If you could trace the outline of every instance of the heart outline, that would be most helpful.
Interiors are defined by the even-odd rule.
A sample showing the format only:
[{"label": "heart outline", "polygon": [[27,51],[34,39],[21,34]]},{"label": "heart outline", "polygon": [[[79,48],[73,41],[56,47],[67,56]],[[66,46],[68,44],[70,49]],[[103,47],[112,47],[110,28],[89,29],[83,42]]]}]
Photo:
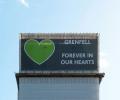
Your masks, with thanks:
[{"label": "heart outline", "polygon": [[[24,50],[27,56],[34,62],[39,65],[40,65],[47,61],[53,54],[55,50],[55,45],[53,41],[49,39],[46,39],[39,41],[35,39],[31,39],[27,40],[24,44]],[[32,41],[30,40],[35,41],[38,45],[42,44],[40,43],[47,40],[48,42],[48,40],[52,42],[50,43],[52,43],[54,48],[53,47],[53,52],[47,57],[48,58],[43,61],[44,62],[39,63],[32,58],[27,52],[25,48],[27,43],[27,42]]]}]

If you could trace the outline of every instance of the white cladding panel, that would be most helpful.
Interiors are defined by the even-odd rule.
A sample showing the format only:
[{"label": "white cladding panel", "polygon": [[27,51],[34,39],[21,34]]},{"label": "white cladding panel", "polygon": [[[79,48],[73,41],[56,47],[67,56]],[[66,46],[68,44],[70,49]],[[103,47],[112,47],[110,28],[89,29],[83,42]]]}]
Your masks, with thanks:
[{"label": "white cladding panel", "polygon": [[74,78],[76,77],[70,78],[63,78],[65,77],[59,78],[55,78],[45,77],[41,78],[37,77],[35,78],[29,77],[30,78],[26,77],[28,78],[19,78],[19,88],[18,99],[21,100],[99,100],[99,79],[97,78]]}]

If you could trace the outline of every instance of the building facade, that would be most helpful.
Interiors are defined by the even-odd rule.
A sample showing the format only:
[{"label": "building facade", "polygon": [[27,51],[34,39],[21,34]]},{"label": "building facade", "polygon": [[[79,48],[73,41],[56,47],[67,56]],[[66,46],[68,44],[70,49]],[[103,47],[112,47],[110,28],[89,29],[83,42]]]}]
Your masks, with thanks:
[{"label": "building facade", "polygon": [[[39,34],[21,34],[20,39],[20,69],[19,73],[16,73],[16,76],[18,88],[18,100],[99,100],[99,86],[101,81],[104,76],[104,73],[99,73],[98,60],[98,42],[94,42],[94,41],[98,40],[98,34],[67,34],[69,35],[63,34],[45,34],[47,35]],[[40,53],[41,49],[45,51],[41,53],[44,53],[49,52],[51,51],[46,51],[42,48],[46,48],[48,49],[53,48],[53,43],[52,45],[50,40],[48,43],[48,39],[51,39],[55,43],[55,49],[53,55],[47,58],[52,59],[52,60],[45,60],[45,62],[43,62],[36,58],[32,56],[31,52],[37,52],[38,49]],[[44,47],[40,46],[41,44],[40,45],[41,42],[36,42],[35,44],[36,39],[38,41],[38,40],[42,41],[47,39],[47,42],[45,42]],[[74,54],[74,58],[73,55],[65,58],[63,58],[63,53],[70,54]],[[54,39],[65,39],[65,40],[61,42],[59,47],[57,40],[53,40]],[[72,63],[63,64],[60,62],[63,60],[71,61]],[[29,40],[31,42],[28,44],[26,42],[22,42],[23,40],[21,39],[25,39],[25,41]],[[78,64],[74,63],[76,61],[82,61]],[[30,51],[25,48],[30,48],[30,50],[33,49],[33,51],[27,52]],[[55,61],[54,59],[54,53],[55,55],[56,59]],[[28,57],[29,60],[26,60],[25,57]],[[56,64],[58,64],[58,70],[55,66],[57,66]],[[36,51],[32,48],[37,48],[37,50]],[[59,51],[60,47],[62,50],[64,51]],[[90,53],[90,57],[86,56]],[[67,43],[65,41],[68,43],[64,45],[62,43]],[[60,56],[56,56],[57,53]],[[95,63],[90,63],[91,61]],[[48,45],[50,46],[46,46],[46,44]],[[37,45],[38,43],[38,46],[34,46]],[[62,48],[60,46],[62,45]],[[61,59],[58,58],[60,58],[61,55]],[[61,60],[59,61],[57,59]],[[35,41],[32,40],[34,39]],[[71,48],[72,50],[69,49]],[[94,67],[92,68],[89,67]]]}]

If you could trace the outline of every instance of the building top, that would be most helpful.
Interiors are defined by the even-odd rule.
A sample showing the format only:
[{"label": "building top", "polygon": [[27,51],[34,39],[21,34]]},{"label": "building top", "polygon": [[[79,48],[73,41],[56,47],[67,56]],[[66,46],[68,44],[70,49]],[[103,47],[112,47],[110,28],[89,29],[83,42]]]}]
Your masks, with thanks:
[{"label": "building top", "polygon": [[33,39],[37,39],[35,38],[40,39],[42,38],[47,39],[94,39],[98,38],[99,34],[97,33],[21,33],[20,35],[20,39],[31,39],[29,38]]},{"label": "building top", "polygon": [[99,34],[98,33],[21,33],[20,36],[20,72],[23,71],[52,71],[57,72],[61,71],[65,72],[67,71],[80,72],[97,72],[99,71],[98,58],[99,60],[98,50],[99,52],[98,43]]}]

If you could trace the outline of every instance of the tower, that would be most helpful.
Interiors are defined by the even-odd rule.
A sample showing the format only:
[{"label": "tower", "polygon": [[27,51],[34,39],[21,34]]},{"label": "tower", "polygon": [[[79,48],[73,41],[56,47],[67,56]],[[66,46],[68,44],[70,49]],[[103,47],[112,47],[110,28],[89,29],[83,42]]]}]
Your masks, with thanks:
[{"label": "tower", "polygon": [[78,33],[80,34],[66,33],[68,34],[62,33],[56,33],[58,34],[52,33],[43,33],[35,33],[37,34],[31,33],[23,33],[21,34],[20,35],[20,68],[19,73],[16,73],[16,76],[18,88],[18,100],[99,100],[99,87],[102,77],[104,77],[104,73],[99,73],[98,58],[99,60],[98,53],[99,49],[98,42],[99,35],[94,33],[95,34],[91,34],[85,33],[87,34]]}]

